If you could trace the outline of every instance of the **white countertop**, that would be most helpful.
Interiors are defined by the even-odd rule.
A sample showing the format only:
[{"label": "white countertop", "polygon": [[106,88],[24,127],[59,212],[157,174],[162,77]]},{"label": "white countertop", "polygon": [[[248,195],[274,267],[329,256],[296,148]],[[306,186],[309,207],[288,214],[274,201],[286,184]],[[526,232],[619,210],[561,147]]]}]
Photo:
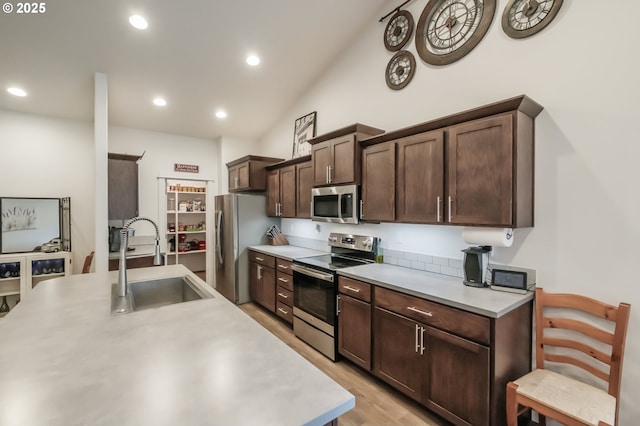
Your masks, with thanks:
[{"label": "white countertop", "polygon": [[250,249],[266,254],[275,256],[292,261],[294,259],[328,254],[328,251],[320,251],[296,246],[290,245],[283,245],[279,246],[269,245],[261,245],[257,246],[251,246]]},{"label": "white countertop", "polygon": [[534,298],[532,291],[524,295],[494,290],[487,288],[476,288],[463,285],[461,278],[454,277],[386,264],[372,264],[346,268],[338,270],[338,274],[419,297],[493,318],[498,318]]},{"label": "white countertop", "polygon": [[40,282],[31,294],[13,309],[0,323],[0,424],[15,425],[232,425],[323,425],[354,407],[356,398],[191,273],[182,264],[160,267],[128,270],[129,281],[188,275],[216,298],[183,303],[116,316],[110,314],[111,283],[117,281],[117,272],[75,275]]}]

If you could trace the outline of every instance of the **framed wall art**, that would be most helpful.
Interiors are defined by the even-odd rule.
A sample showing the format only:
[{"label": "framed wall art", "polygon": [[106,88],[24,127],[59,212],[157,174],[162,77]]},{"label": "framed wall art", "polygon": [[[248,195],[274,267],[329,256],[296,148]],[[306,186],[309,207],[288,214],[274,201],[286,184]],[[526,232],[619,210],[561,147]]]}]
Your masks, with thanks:
[{"label": "framed wall art", "polygon": [[1,229],[0,238],[0,253],[13,253],[34,251],[37,247],[55,238],[61,238],[61,200],[57,198],[17,198],[1,197],[0,202],[1,217],[0,222]]},{"label": "framed wall art", "polygon": [[295,120],[294,135],[292,158],[295,158],[311,154],[311,145],[306,141],[316,136],[316,110],[315,112],[310,113]]}]

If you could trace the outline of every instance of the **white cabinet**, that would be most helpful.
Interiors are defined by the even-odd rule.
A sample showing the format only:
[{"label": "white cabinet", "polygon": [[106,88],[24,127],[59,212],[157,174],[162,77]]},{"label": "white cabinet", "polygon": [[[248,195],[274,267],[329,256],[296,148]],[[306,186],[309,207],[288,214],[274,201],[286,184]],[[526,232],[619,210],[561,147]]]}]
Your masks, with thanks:
[{"label": "white cabinet", "polygon": [[0,292],[1,302],[5,299],[11,310],[21,298],[27,297],[32,290],[41,282],[48,279],[71,274],[71,252],[65,252],[43,253],[37,252],[31,253],[24,253],[0,255]]},{"label": "white cabinet", "polygon": [[166,254],[166,264],[183,264],[206,280],[206,265],[208,244],[206,227],[207,221],[207,196],[205,182],[195,181],[191,184],[177,185],[169,181],[166,193],[166,239],[167,243]]}]

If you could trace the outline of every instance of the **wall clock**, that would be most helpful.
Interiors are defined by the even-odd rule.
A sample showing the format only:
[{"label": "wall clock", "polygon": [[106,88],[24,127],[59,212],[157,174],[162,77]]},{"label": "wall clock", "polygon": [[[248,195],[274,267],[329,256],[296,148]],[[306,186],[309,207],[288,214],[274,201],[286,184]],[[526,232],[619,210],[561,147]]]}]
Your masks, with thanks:
[{"label": "wall clock", "polygon": [[412,15],[407,11],[398,11],[390,20],[385,28],[384,39],[385,47],[390,51],[397,51],[406,45],[412,35],[414,22]]},{"label": "wall clock", "polygon": [[502,28],[507,35],[513,38],[523,38],[528,37],[538,32],[544,28],[554,19],[563,3],[563,0],[510,0],[504,10],[502,17]]},{"label": "wall clock", "polygon": [[452,63],[465,56],[479,43],[486,33],[492,21],[495,12],[496,0],[429,0],[418,21],[415,40],[419,56],[426,62],[433,65],[444,65]]},{"label": "wall clock", "polygon": [[415,72],[416,64],[415,58],[411,52],[405,50],[401,50],[392,57],[387,66],[385,76],[388,87],[394,90],[399,90],[405,87],[411,80]]}]

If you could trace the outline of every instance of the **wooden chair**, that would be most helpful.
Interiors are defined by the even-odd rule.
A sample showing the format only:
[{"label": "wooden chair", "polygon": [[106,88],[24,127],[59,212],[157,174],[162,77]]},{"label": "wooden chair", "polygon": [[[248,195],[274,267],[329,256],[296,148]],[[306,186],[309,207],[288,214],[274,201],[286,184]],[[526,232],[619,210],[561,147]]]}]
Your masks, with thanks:
[{"label": "wooden chair", "polygon": [[[535,313],[536,329],[536,369],[524,376],[507,384],[506,395],[507,422],[509,426],[516,426],[519,411],[531,408],[539,413],[539,425],[545,425],[548,417],[567,425],[617,425],[622,365],[630,307],[626,302],[613,306],[581,295],[545,293],[542,288],[537,288]],[[566,373],[572,369],[580,374],[580,380],[571,377]],[[563,370],[562,374],[546,369],[545,364],[557,371]],[[589,384],[586,379],[592,379]]]},{"label": "wooden chair", "polygon": [[90,271],[91,265],[94,255],[94,251],[93,251],[88,255],[86,257],[83,266],[82,271],[83,275],[85,273],[89,273]]}]

